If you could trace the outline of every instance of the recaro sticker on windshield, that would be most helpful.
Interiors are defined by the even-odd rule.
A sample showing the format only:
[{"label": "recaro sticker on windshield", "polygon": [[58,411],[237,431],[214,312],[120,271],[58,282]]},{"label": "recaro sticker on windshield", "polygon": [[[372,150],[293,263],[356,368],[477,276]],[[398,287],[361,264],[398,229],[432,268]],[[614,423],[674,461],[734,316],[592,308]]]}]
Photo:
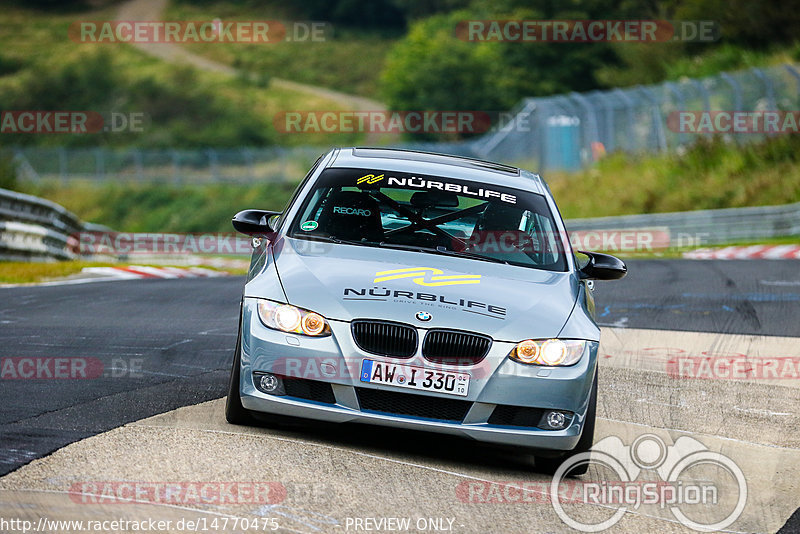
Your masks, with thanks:
[{"label": "recaro sticker on windshield", "polygon": [[337,214],[348,215],[352,215],[359,216],[368,217],[372,215],[372,211],[368,209],[356,208],[341,206],[333,206],[333,213]]},{"label": "recaro sticker on windshield", "polygon": [[[503,202],[510,204],[517,204],[517,199],[516,195],[469,185],[443,181],[419,178],[414,176],[401,178],[390,176],[386,178],[386,182],[379,187],[406,187],[450,192],[462,195],[488,199],[493,198],[497,198]],[[384,179],[384,174],[377,175],[373,174],[368,174],[357,179],[356,185],[371,185]]]},{"label": "recaro sticker on windshield", "polygon": [[300,227],[303,231],[309,232],[314,230],[318,228],[318,223],[315,221],[307,221],[303,223],[302,223]]}]

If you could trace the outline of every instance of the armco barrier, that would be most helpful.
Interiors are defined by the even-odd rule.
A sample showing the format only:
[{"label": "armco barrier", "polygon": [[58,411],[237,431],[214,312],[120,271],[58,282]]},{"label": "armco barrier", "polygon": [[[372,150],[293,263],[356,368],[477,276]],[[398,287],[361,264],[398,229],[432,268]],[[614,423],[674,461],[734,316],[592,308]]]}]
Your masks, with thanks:
[{"label": "armco barrier", "polygon": [[621,216],[567,220],[565,224],[570,232],[577,231],[581,232],[598,230],[632,230],[657,227],[666,229],[669,233],[671,247],[691,247],[751,241],[790,236],[800,236],[800,203],[775,206],[751,207]]},{"label": "armco barrier", "polygon": [[70,237],[83,229],[83,224],[76,216],[58,204],[33,196],[3,189],[0,189],[0,260],[27,261],[73,258],[74,237]]}]

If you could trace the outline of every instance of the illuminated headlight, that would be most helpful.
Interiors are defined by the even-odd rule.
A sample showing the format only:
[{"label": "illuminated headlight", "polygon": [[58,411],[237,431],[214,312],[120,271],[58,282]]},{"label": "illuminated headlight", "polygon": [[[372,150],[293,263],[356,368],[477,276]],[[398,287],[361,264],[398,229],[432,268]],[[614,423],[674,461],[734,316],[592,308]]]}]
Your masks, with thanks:
[{"label": "illuminated headlight", "polygon": [[258,315],[265,326],[285,332],[311,336],[326,336],[331,334],[329,325],[323,316],[317,313],[290,305],[277,303],[259,298],[258,305]]},{"label": "illuminated headlight", "polygon": [[509,354],[510,358],[521,363],[548,366],[567,366],[572,365],[579,361],[586,347],[587,341],[581,340],[570,340],[549,339],[545,340],[526,340],[519,343]]}]

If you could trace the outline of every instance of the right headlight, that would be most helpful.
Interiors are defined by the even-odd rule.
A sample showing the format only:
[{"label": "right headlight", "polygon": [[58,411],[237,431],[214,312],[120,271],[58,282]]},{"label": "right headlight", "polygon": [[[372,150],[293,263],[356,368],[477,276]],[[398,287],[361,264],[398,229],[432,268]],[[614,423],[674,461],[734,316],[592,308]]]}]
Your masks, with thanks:
[{"label": "right headlight", "polygon": [[315,312],[296,307],[288,304],[283,304],[259,298],[257,307],[259,316],[263,324],[270,328],[280,330],[284,332],[300,334],[315,337],[330,336],[331,332],[329,325],[323,316]]},{"label": "right headlight", "polygon": [[586,349],[587,340],[579,340],[543,339],[535,340],[528,339],[518,343],[509,355],[511,359],[521,363],[546,366],[569,366],[578,362]]}]

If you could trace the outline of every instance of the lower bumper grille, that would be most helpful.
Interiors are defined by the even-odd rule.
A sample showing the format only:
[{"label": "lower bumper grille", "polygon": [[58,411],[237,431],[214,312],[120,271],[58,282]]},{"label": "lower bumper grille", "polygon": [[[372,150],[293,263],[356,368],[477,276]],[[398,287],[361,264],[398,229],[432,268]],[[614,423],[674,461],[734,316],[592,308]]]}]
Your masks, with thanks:
[{"label": "lower bumper grille", "polygon": [[365,411],[372,411],[395,415],[402,415],[453,422],[461,422],[464,418],[472,405],[470,401],[432,397],[420,395],[377,390],[355,387],[361,409]]},{"label": "lower bumper grille", "polygon": [[289,377],[281,377],[283,381],[284,386],[287,396],[329,404],[335,404],[335,397],[330,383],[316,381]]},{"label": "lower bumper grille", "polygon": [[502,426],[537,427],[544,413],[543,409],[524,407],[505,405],[497,405],[488,420],[488,424]]}]

